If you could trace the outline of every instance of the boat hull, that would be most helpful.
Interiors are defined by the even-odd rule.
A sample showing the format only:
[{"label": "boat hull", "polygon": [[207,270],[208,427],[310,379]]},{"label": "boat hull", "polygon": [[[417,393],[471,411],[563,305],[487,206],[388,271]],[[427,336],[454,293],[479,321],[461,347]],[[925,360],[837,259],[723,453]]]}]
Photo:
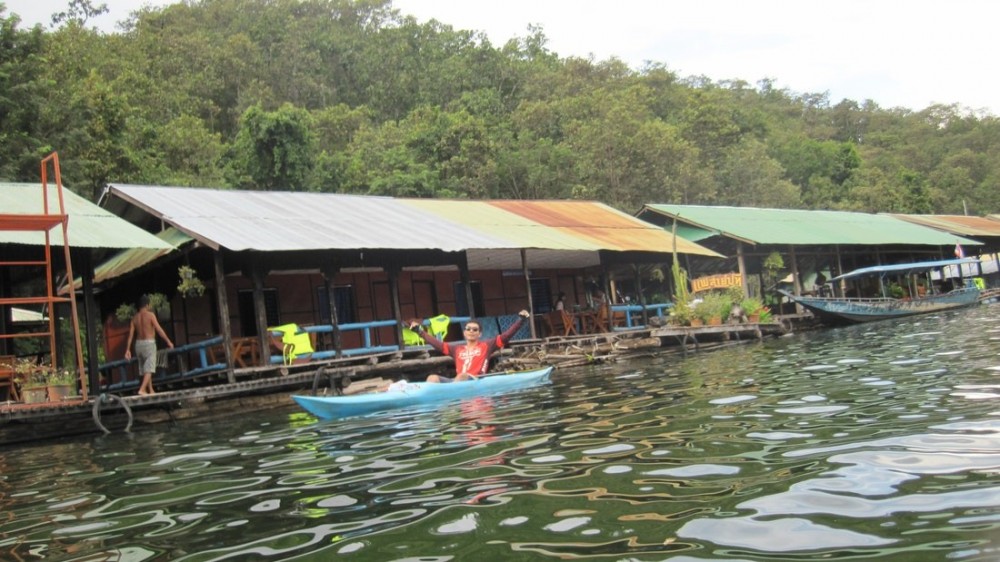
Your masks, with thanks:
[{"label": "boat hull", "polygon": [[475,380],[459,381],[448,383],[411,383],[403,390],[360,394],[345,396],[320,396],[292,395],[293,400],[301,407],[310,413],[322,419],[334,419],[368,414],[378,412],[478,396],[507,392],[537,385],[548,381],[553,368],[547,367],[541,369],[505,374],[491,374]]},{"label": "boat hull", "polygon": [[979,302],[979,290],[974,288],[963,288],[943,294],[909,300],[885,298],[834,298],[798,296],[782,291],[784,295],[811,311],[824,323],[833,324],[858,323],[904,317],[942,311],[970,306]]}]

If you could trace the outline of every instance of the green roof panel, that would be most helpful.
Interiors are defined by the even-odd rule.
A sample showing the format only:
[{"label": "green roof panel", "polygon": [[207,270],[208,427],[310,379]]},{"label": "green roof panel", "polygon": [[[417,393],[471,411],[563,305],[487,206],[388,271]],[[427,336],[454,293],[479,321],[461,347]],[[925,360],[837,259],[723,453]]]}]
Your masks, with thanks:
[{"label": "green roof panel", "polygon": [[670,205],[666,204],[647,204],[639,214],[650,212],[673,218],[677,217],[682,224],[758,244],[831,245],[883,245],[888,244],[947,245],[958,243],[974,245],[978,242],[885,215],[837,211],[766,209],[743,207]]}]

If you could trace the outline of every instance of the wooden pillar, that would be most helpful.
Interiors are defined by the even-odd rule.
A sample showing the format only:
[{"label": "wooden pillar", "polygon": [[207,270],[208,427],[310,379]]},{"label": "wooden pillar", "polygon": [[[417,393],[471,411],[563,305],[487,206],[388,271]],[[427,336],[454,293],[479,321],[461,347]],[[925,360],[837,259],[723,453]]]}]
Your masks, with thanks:
[{"label": "wooden pillar", "polygon": [[[214,252],[214,269],[216,289],[216,299],[217,297],[221,333],[223,338],[223,344],[226,366],[227,378],[229,383],[235,383],[235,376],[233,366],[231,325],[230,322],[228,300],[224,277],[224,268],[222,252],[222,247]],[[262,351],[262,355],[267,353],[267,348]]]},{"label": "wooden pillar", "polygon": [[[802,284],[797,262],[797,258],[795,248],[792,244],[789,248],[794,287],[794,295],[802,295]],[[796,312],[800,314],[805,311],[797,301],[795,304]]]},{"label": "wooden pillar", "polygon": [[321,270],[324,280],[324,287],[327,295],[328,303],[328,309],[333,329],[333,346],[337,353],[337,357],[341,357],[343,352],[342,335],[339,326],[335,295],[335,286],[334,282],[337,269],[330,265],[326,265]]},{"label": "wooden pillar", "polygon": [[744,298],[749,297],[749,291],[747,271],[745,260],[744,250],[742,241],[737,241],[737,256],[738,272],[741,278],[741,285]]},{"label": "wooden pillar", "polygon": [[[643,290],[641,269],[638,264],[633,264],[634,279],[637,295],[637,303],[642,307],[641,314],[643,324],[648,326],[649,322],[648,312],[645,306],[646,302]],[[614,313],[609,311],[610,313],[609,324],[613,329],[614,319]]]},{"label": "wooden pillar", "polygon": [[[271,338],[267,324],[266,303],[264,295],[264,279],[268,273],[260,261],[259,257],[255,255],[251,269],[251,276],[253,287],[252,297],[254,302],[255,320],[258,337],[258,344],[261,351],[259,359],[260,366],[266,366],[270,364],[270,350]],[[227,365],[233,359],[227,355]],[[229,332],[228,328],[225,333]]]},{"label": "wooden pillar", "polygon": [[[842,257],[839,245],[835,245],[836,261],[836,271],[833,277],[837,277],[843,274]],[[835,292],[835,296],[839,298],[844,296],[846,287],[844,279],[839,282],[832,285]]]},{"label": "wooden pillar", "polygon": [[402,349],[403,347],[403,336],[402,331],[403,325],[400,305],[399,292],[399,278],[400,268],[395,265],[390,265],[387,270],[389,283],[391,305],[393,316],[396,321],[395,332],[397,345]]},{"label": "wooden pillar", "polygon": [[527,262],[526,249],[522,248],[520,251],[520,255],[522,266],[522,272],[526,288],[527,299],[528,303],[527,308],[530,315],[528,320],[530,329],[531,338],[536,340],[536,329],[534,321],[534,314],[533,297],[530,279],[530,273]]},{"label": "wooden pillar", "polygon": [[92,250],[84,250],[82,254],[82,289],[84,300],[84,321],[86,329],[87,361],[87,389],[81,389],[82,397],[86,401],[88,394],[88,389],[98,394],[100,386],[98,364],[97,334],[98,330],[96,319],[97,313],[97,305],[94,296],[93,280],[94,272]]},{"label": "wooden pillar", "polygon": [[458,263],[461,283],[463,284],[467,304],[468,314],[471,318],[476,316],[474,307],[473,296],[471,288],[471,277],[468,265],[468,257],[467,252],[462,252]]}]

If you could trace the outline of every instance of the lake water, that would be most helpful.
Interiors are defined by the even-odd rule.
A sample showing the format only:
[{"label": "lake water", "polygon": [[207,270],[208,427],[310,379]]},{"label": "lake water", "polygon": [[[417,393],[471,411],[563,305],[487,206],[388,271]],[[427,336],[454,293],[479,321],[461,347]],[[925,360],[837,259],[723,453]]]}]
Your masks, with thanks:
[{"label": "lake water", "polygon": [[149,560],[371,560],[375,561],[624,560],[654,561],[869,560],[889,561],[1000,560],[1000,304],[936,316],[813,332],[694,355],[557,371],[552,384],[507,396],[469,400],[436,410],[404,412],[322,423],[292,407],[203,424],[187,422],[122,434],[0,450],[0,560],[144,561]]}]

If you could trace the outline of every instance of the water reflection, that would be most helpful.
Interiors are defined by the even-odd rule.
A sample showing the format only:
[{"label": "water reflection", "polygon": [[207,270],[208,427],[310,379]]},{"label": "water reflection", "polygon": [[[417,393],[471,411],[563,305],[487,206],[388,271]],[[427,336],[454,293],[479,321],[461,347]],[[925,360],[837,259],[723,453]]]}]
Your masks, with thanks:
[{"label": "water reflection", "polygon": [[188,423],[135,433],[0,451],[0,559],[101,560],[467,560],[597,559],[602,560],[772,560],[776,559],[997,560],[1000,519],[1000,418],[997,414],[1000,327],[994,306],[884,326],[869,325],[801,335],[697,355],[557,372],[552,385],[504,396],[468,400],[442,409],[401,411],[378,416],[320,423],[293,408],[203,424]]}]

